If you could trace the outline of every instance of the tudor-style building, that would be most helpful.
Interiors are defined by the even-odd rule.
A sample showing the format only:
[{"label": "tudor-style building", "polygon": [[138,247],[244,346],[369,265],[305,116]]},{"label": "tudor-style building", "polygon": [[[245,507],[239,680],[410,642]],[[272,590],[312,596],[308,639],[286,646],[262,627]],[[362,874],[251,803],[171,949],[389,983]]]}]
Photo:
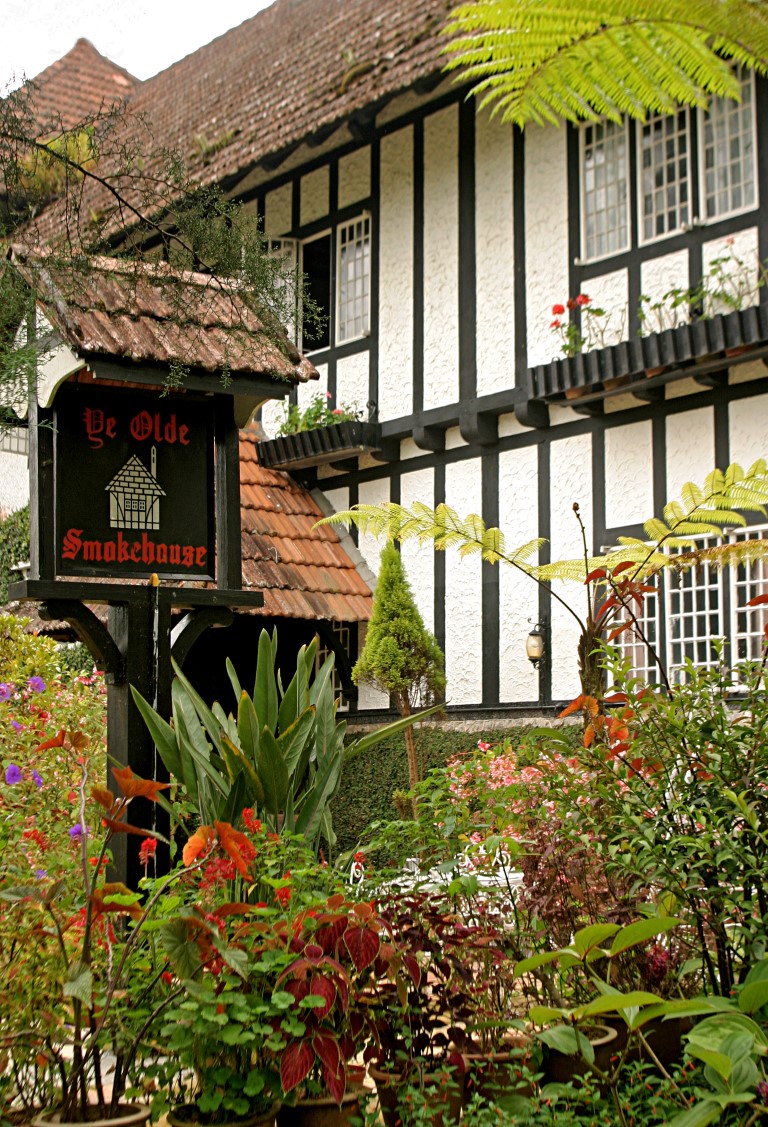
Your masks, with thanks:
[{"label": "tudor-style building", "polygon": [[[361,405],[379,429],[365,449],[300,454],[277,463],[322,493],[332,510],[382,500],[441,502],[501,526],[511,545],[546,536],[552,560],[581,553],[581,537],[571,509],[577,501],[596,552],[641,527],[686,480],[701,481],[714,466],[768,456],[768,291],[760,264],[768,258],[768,81],[744,72],[740,105],[715,99],[707,112],[690,109],[636,123],[513,129],[478,113],[463,89],[441,75],[444,0],[279,0],[270,8],[142,85],[131,99],[166,144],[194,154],[201,172],[260,217],[276,254],[292,256],[328,319],[321,332],[298,334],[334,403]],[[402,550],[420,607],[446,653],[450,707],[457,715],[524,712],[570,697],[577,688],[574,630],[566,615],[520,573],[406,544]],[[763,572],[719,574],[704,569],[666,580],[649,612],[649,627],[670,664],[712,661],[708,638],[725,635],[739,654],[756,651],[761,625],[737,609],[764,585]],[[580,331],[597,348],[563,359],[552,309],[584,294]],[[535,670],[526,658],[524,640],[535,622],[546,624],[548,657]],[[713,318],[688,325],[684,292],[708,278],[702,306]],[[359,550],[375,572],[380,545],[361,535]],[[361,690],[359,708],[376,711],[386,702]],[[294,391],[300,404],[317,391],[317,385]],[[265,407],[262,422],[269,434],[276,412]],[[742,536],[763,533],[757,521]]]}]

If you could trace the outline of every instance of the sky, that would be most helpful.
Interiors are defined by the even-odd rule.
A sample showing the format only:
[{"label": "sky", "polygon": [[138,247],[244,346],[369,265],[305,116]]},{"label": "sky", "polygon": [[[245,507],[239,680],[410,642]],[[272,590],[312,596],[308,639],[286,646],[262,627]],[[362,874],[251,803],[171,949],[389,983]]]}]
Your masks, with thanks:
[{"label": "sky", "polygon": [[65,54],[81,36],[89,39],[98,51],[140,79],[146,79],[267,7],[272,0],[153,0],[0,0],[0,92],[20,84],[23,78],[32,78]]}]

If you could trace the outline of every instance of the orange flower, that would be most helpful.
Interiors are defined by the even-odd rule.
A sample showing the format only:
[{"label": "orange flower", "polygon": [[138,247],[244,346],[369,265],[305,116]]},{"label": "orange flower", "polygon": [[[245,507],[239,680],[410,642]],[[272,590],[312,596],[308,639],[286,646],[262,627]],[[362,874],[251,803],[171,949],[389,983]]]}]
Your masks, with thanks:
[{"label": "orange flower", "polygon": [[215,840],[215,832],[208,826],[200,826],[193,835],[189,839],[184,847],[182,855],[183,862],[185,866],[191,865],[202,854],[208,851]]}]

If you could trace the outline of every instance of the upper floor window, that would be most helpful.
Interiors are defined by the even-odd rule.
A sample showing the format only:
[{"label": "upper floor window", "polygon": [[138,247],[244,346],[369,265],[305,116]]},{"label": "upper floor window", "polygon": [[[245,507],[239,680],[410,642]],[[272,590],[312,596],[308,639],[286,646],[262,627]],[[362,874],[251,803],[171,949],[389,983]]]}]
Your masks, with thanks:
[{"label": "upper floor window", "polygon": [[628,164],[630,137],[634,137],[637,159],[637,238],[642,245],[686,229],[692,222],[716,220],[757,207],[757,191],[754,76],[739,66],[735,70],[741,89],[741,102],[714,97],[707,112],[697,112],[698,168],[694,168],[694,114],[685,107],[670,115],[653,114],[644,122],[631,125],[608,122],[588,123],[581,127],[580,159],[582,259],[596,260],[630,248],[631,217]]},{"label": "upper floor window", "polygon": [[[304,278],[304,292],[311,300],[316,316],[310,320],[298,313],[297,343],[305,352],[323,349],[367,336],[370,326],[370,280],[371,216],[367,213],[355,219],[339,225],[335,232],[331,230],[302,239],[280,239],[272,241],[272,253],[292,260]],[[286,326],[290,333],[294,326]]]},{"label": "upper floor window", "polygon": [[639,203],[641,212],[639,230],[641,242],[646,242],[680,229],[690,222],[689,170],[690,164],[689,141],[689,116],[686,108],[674,114],[652,116],[639,127]]},{"label": "upper floor window", "polygon": [[624,250],[628,245],[628,201],[627,122],[620,125],[607,121],[584,125],[582,132],[581,145],[582,167],[582,191],[583,243],[586,258],[597,258]]},{"label": "upper floor window", "polygon": [[756,207],[756,180],[755,109],[754,74],[737,67],[741,90],[741,102],[713,97],[708,114],[702,116],[700,133],[702,196],[702,208],[707,219],[713,219]]}]

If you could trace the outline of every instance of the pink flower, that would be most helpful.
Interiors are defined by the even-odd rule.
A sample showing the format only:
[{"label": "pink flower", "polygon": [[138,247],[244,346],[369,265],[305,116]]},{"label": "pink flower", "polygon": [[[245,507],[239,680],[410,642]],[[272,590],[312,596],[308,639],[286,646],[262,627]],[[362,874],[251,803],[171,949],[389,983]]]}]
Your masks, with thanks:
[{"label": "pink flower", "polygon": [[480,751],[485,752],[489,751],[491,746],[489,743],[480,740],[477,742],[477,746]]},{"label": "pink flower", "polygon": [[332,414],[338,416],[338,415],[342,415],[344,412],[342,408],[336,407],[338,408],[333,409]]},{"label": "pink flower", "polygon": [[583,307],[589,304],[591,300],[589,296],[583,293],[582,293],[577,296],[576,300],[576,304]]},{"label": "pink flower", "polygon": [[556,316],[563,315],[565,312],[565,307],[559,303],[555,303],[552,308],[552,314]]}]

